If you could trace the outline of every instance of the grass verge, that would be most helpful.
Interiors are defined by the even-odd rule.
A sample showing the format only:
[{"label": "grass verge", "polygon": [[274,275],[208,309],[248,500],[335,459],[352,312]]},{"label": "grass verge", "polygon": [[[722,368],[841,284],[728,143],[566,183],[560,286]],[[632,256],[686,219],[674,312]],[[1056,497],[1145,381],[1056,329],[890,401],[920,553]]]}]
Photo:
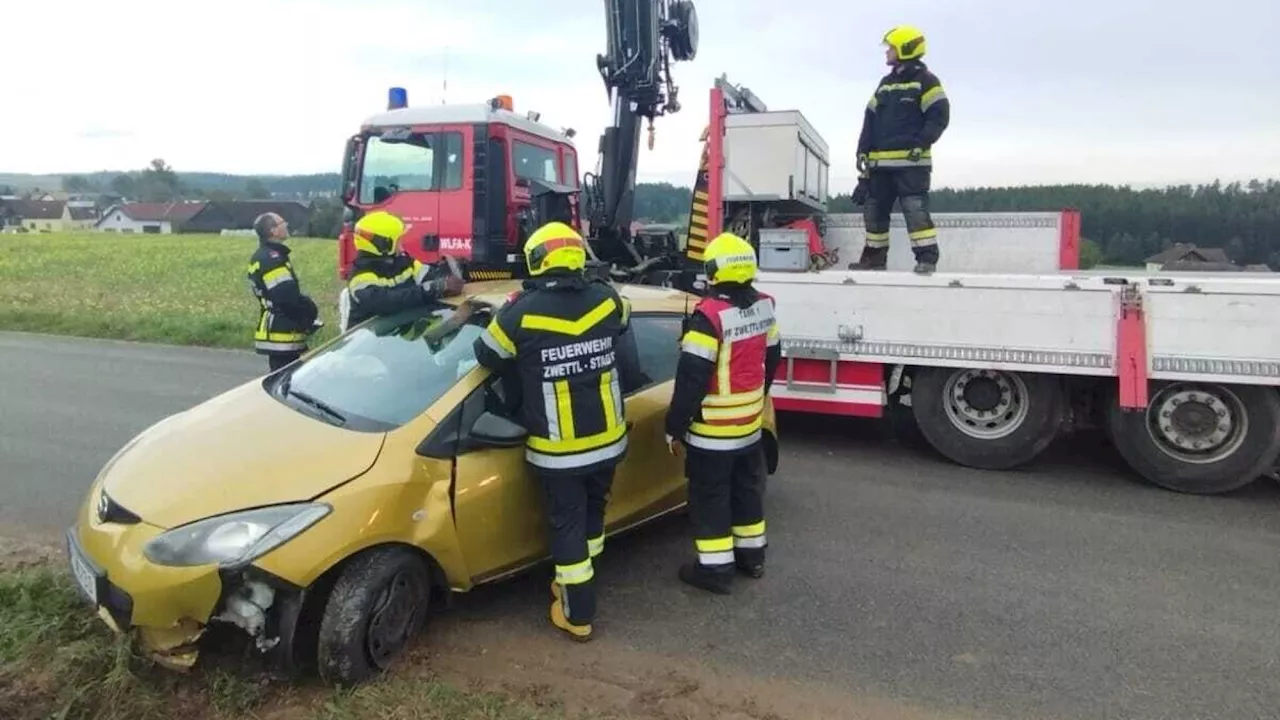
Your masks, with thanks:
[{"label": "grass verge", "polygon": [[[253,238],[212,235],[126,235],[107,233],[56,233],[48,234],[0,235],[0,329],[116,339],[231,348],[251,348],[258,307],[245,279],[246,265],[258,242]],[[336,302],[342,285],[337,275],[337,246],[334,240],[299,238],[290,240],[292,261],[304,291],[318,304],[326,327],[313,337],[313,346],[336,334]]]},{"label": "grass verge", "polygon": [[378,681],[347,690],[292,684],[265,674],[238,670],[216,665],[181,675],[159,668],[135,654],[128,641],[115,636],[82,604],[67,574],[57,564],[43,562],[19,568],[0,570],[0,718],[11,720],[61,719],[66,720],[155,720],[181,717],[185,720],[229,720],[233,718],[270,718],[274,720],[351,720],[376,717],[385,720],[558,720],[564,716],[557,703],[529,703],[477,688],[461,689],[435,679],[417,662]]}]

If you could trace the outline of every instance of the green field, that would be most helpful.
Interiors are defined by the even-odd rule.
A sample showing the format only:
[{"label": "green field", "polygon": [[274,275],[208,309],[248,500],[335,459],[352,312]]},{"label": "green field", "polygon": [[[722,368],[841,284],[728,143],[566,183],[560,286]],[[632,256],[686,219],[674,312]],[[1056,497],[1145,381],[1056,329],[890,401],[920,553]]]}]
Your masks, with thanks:
[{"label": "green field", "polygon": [[[257,242],[254,238],[209,235],[128,235],[104,233],[71,233],[63,234],[0,234],[0,329],[165,343],[251,349],[258,306],[245,280],[245,268]],[[337,333],[337,296],[342,286],[337,274],[337,248],[335,240],[297,238],[290,240],[293,262],[303,289],[318,305],[326,327],[313,337],[313,346]]]}]

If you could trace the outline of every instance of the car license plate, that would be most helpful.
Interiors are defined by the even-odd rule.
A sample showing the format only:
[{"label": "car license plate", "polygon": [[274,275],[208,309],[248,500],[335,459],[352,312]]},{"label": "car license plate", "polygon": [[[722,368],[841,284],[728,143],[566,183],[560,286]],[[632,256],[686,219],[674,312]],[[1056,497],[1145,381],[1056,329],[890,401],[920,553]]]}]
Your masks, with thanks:
[{"label": "car license plate", "polygon": [[81,557],[78,548],[72,546],[70,554],[70,562],[73,575],[82,592],[95,607],[98,605],[97,590],[97,576],[85,559]]}]

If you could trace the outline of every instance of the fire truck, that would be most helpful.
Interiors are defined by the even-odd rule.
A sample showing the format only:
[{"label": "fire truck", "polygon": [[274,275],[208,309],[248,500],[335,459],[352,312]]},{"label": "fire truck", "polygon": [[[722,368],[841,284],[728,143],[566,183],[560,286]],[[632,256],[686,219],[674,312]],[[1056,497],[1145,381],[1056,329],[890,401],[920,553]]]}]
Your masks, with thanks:
[{"label": "fire truck", "polygon": [[773,403],[781,411],[905,420],[937,452],[959,465],[1000,471],[1029,465],[1057,439],[1080,428],[1101,428],[1133,471],[1157,486],[1185,493],[1216,494],[1242,487],[1275,468],[1280,452],[1280,341],[1272,329],[1280,311],[1280,282],[1266,277],[1209,273],[1092,272],[1079,270],[1080,212],[935,214],[943,253],[936,273],[915,275],[901,217],[894,218],[888,271],[851,271],[839,268],[862,250],[862,218],[827,213],[829,157],[825,140],[798,110],[770,110],[754,93],[721,77],[709,91],[708,123],[683,243],[667,231],[630,233],[641,122],[680,109],[669,66],[696,54],[698,21],[689,0],[606,0],[609,51],[596,60],[614,104],[614,122],[602,135],[597,171],[578,181],[572,130],[552,130],[533,112],[518,116],[508,95],[474,106],[406,108],[402,91],[393,91],[387,112],[374,116],[348,141],[344,175],[347,222],[340,244],[340,268],[351,261],[350,224],[360,213],[381,207],[401,215],[410,227],[405,248],[426,263],[449,255],[464,261],[469,280],[523,276],[522,242],[537,225],[559,218],[586,230],[595,270],[617,280],[701,290],[701,249],[723,229],[750,239],[761,259],[757,286],[777,299],[784,359],[774,383]]}]

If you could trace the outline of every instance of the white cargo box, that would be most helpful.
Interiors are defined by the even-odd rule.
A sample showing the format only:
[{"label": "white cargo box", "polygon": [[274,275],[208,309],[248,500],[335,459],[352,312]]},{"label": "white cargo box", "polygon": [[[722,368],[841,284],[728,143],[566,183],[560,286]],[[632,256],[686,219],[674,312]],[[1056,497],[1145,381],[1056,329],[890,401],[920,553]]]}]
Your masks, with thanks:
[{"label": "white cargo box", "polygon": [[827,143],[798,110],[732,114],[726,117],[724,145],[725,166],[723,195],[726,202],[795,200],[817,209],[826,209],[830,161]]},{"label": "white cargo box", "polygon": [[783,228],[771,228],[759,230],[759,255],[758,264],[760,269],[766,271],[807,271],[809,266],[808,231]]}]

